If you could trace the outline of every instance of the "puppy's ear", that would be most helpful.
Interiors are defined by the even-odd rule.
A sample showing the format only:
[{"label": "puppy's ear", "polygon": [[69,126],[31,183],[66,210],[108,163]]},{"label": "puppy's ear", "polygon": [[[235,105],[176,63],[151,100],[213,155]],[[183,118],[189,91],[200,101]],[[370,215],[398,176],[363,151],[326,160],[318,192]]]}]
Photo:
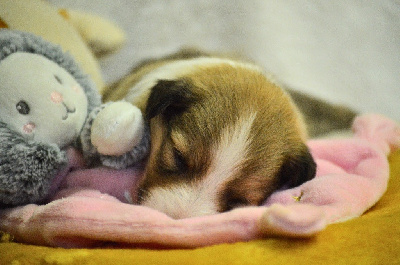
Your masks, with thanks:
[{"label": "puppy's ear", "polygon": [[307,147],[307,146],[303,145],[300,152],[296,154],[294,153],[287,156],[280,170],[280,182],[281,186],[285,185],[289,187],[293,187],[298,186],[309,180],[314,179],[316,172],[316,164],[314,160]]},{"label": "puppy's ear", "polygon": [[147,103],[145,115],[148,120],[160,114],[165,114],[164,116],[167,118],[184,110],[193,102],[195,101],[196,97],[190,88],[190,84],[183,80],[159,80],[157,84],[153,87]]}]

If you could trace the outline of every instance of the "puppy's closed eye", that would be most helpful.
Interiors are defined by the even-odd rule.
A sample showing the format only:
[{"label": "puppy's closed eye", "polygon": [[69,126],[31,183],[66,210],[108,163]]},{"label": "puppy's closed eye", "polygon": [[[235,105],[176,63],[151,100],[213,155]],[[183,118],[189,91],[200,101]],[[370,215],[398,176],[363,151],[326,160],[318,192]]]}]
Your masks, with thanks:
[{"label": "puppy's closed eye", "polygon": [[175,147],[169,146],[165,146],[165,147],[161,153],[161,157],[160,161],[161,165],[160,165],[164,173],[183,174],[187,171],[188,167],[188,164],[186,159],[182,152]]},{"label": "puppy's closed eye", "polygon": [[186,160],[181,151],[180,151],[175,148],[174,147],[173,152],[174,162],[177,169],[179,169],[181,171],[185,171],[188,167],[187,161]]}]

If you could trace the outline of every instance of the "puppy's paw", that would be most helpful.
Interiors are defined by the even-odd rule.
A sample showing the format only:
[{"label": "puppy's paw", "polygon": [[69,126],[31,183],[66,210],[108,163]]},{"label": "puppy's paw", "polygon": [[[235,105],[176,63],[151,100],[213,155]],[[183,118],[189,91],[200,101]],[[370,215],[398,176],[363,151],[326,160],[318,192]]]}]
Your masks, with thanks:
[{"label": "puppy's paw", "polygon": [[140,143],[143,136],[144,128],[144,120],[141,111],[135,106],[127,102],[113,102],[100,111],[94,121],[91,130],[91,142],[96,147],[98,152],[103,155],[110,155],[114,156],[121,155],[133,149],[136,145]]}]

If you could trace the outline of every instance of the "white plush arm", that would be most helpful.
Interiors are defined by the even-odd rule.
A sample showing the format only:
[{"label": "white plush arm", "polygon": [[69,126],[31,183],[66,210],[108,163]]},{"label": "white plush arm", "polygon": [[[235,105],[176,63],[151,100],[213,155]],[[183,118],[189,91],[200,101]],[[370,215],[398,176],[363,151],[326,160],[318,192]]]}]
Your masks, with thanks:
[{"label": "white plush arm", "polygon": [[100,154],[107,155],[121,155],[133,149],[140,141],[143,136],[144,127],[144,123],[141,111],[130,103],[121,101],[122,102],[116,102],[106,105],[105,108],[100,111],[94,121],[91,130],[91,142]]},{"label": "white plush arm", "polygon": [[130,103],[121,101],[104,104],[98,108],[94,109],[87,119],[81,134],[82,149],[85,157],[92,162],[97,158],[104,165],[116,168],[123,168],[134,164],[140,161],[147,155],[149,148],[149,132],[142,115],[141,111]]}]

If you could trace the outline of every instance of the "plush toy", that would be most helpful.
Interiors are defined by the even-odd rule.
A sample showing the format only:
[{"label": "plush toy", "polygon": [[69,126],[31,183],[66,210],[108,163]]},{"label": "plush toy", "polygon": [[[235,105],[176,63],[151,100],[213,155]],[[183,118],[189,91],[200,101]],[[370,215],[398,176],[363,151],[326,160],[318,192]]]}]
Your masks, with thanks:
[{"label": "plush toy", "polygon": [[13,30],[17,30],[31,33],[41,37],[50,42],[61,46],[63,50],[69,52],[80,66],[84,72],[89,74],[99,90],[103,88],[104,83],[102,79],[100,69],[97,58],[94,55],[98,56],[108,54],[117,51],[125,42],[125,33],[111,22],[100,17],[72,10],[61,9],[57,9],[47,1],[39,0],[0,0],[0,28],[7,28]]},{"label": "plush toy", "polygon": [[0,35],[0,199],[2,205],[17,205],[43,201],[49,193],[49,188],[55,177],[64,172],[69,163],[67,151],[69,147],[80,148],[89,163],[93,161],[100,161],[104,164],[116,168],[122,168],[140,161],[146,154],[149,138],[139,109],[126,102],[113,102],[101,105],[99,93],[90,78],[81,71],[71,56],[63,52],[61,48],[34,35],[24,32],[1,29]]}]

